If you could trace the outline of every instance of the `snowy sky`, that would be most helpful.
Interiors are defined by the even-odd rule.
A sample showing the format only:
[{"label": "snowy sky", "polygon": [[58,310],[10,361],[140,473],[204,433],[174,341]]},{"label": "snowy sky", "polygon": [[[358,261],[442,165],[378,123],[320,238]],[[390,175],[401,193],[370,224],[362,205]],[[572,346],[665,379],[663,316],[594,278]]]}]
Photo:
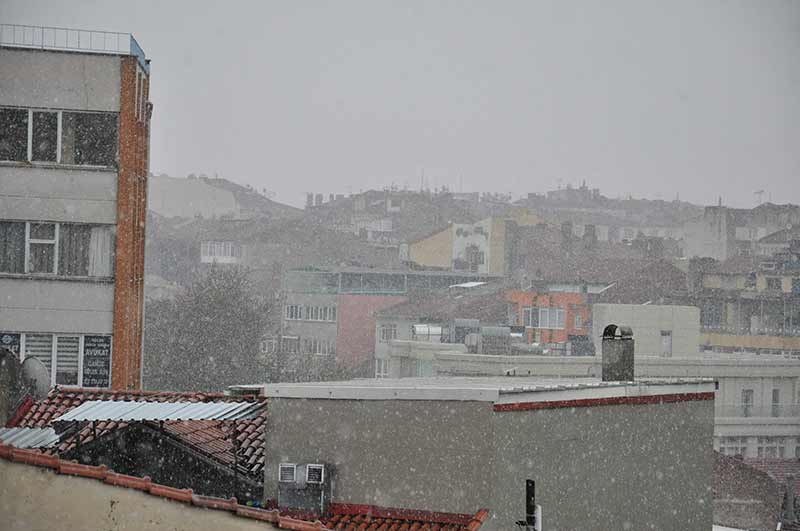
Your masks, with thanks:
[{"label": "snowy sky", "polygon": [[431,187],[445,185],[465,191],[537,192],[584,180],[611,196],[626,195],[715,203],[719,194],[727,205],[753,206],[755,190],[766,189],[765,200],[800,203],[800,4],[794,0],[615,0],[611,2],[509,0],[501,2],[434,1],[222,2],[139,0],[135,2],[0,0],[0,22],[132,32],[152,60],[152,170],[177,176],[205,172],[274,191],[280,201],[302,205],[305,191],[346,192],[387,185],[418,187],[423,173]]}]

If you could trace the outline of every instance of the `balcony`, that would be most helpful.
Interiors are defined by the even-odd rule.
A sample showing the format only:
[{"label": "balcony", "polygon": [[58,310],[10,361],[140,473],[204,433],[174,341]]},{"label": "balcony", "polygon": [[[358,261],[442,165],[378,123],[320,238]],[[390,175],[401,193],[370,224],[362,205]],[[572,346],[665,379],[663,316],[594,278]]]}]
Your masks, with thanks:
[{"label": "balcony", "polygon": [[0,47],[8,47],[68,51],[135,56],[143,69],[149,74],[149,65],[144,52],[132,35],[128,33],[72,29],[56,27],[20,25],[14,24],[0,24]]},{"label": "balcony", "polygon": [[717,405],[715,409],[715,417],[740,418],[789,418],[800,417],[800,404],[778,404],[755,406],[757,405],[738,403],[740,404],[727,404]]}]

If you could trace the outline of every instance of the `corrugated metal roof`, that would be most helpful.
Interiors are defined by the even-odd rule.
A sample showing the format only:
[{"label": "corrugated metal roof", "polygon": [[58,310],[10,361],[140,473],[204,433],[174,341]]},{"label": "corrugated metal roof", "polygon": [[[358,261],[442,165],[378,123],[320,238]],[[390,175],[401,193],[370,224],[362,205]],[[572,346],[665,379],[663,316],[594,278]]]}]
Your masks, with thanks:
[{"label": "corrugated metal roof", "polygon": [[231,420],[250,419],[257,415],[264,404],[256,402],[213,402],[209,403],[173,402],[166,403],[160,402],[106,401],[87,401],[76,408],[53,420],[53,422],[98,421],[117,421],[121,422],[146,421]]},{"label": "corrugated metal roof", "polygon": [[54,446],[59,442],[59,438],[54,429],[49,428],[0,428],[0,442],[7,445],[18,448],[49,448]]}]

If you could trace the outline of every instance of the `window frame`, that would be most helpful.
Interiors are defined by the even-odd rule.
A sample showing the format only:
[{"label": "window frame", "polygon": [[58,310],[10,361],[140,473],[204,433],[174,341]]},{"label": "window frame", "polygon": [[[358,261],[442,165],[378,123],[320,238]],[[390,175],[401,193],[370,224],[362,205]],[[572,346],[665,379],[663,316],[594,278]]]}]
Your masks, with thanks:
[{"label": "window frame", "polygon": [[[391,341],[397,339],[397,331],[398,327],[396,323],[386,323],[379,326],[379,338],[381,343],[387,343]],[[389,335],[384,333],[388,331],[392,332]],[[387,339],[387,335],[393,336]]]},{"label": "window frame", "polygon": [[[7,332],[19,335],[19,351],[18,355],[20,362],[24,361],[27,357],[27,340],[29,335],[50,336],[50,387],[57,386],[68,388],[79,388],[84,387],[84,378],[85,338],[88,336],[110,337],[109,376],[109,387],[103,389],[111,389],[111,369],[113,366],[114,346],[113,341],[113,335],[83,332],[67,333],[43,332]],[[58,364],[58,342],[59,338],[78,338],[77,367],[77,384],[61,384],[57,383]]]},{"label": "window frame", "polygon": [[[0,277],[20,275],[64,279],[75,279],[99,281],[114,279],[114,258],[116,251],[116,244],[113,232],[113,225],[93,223],[67,223],[43,220],[30,220],[26,221],[10,220],[0,220],[6,223],[15,223],[24,224],[23,261],[23,272],[14,272],[0,271]],[[110,258],[110,275],[94,275],[90,274],[84,275],[66,274],[62,272],[62,265],[60,258],[63,232],[61,227],[65,225],[74,225],[85,226],[91,229],[101,228],[112,231],[111,235]],[[31,263],[31,245],[51,245],[53,249],[53,268],[49,271],[33,271]],[[31,238],[31,225],[54,225],[54,239]],[[91,245],[86,250],[87,254],[86,259],[92,261],[92,249]]]},{"label": "window frame", "polygon": [[[76,168],[105,169],[112,168],[117,169],[119,165],[119,150],[120,124],[119,113],[106,111],[90,110],[59,109],[36,107],[17,107],[3,105],[0,109],[7,109],[27,112],[27,125],[26,156],[25,160],[0,160],[0,164],[18,164],[22,163],[38,165],[59,165]],[[62,154],[64,129],[63,124],[63,116],[64,112],[76,114],[95,114],[114,115],[116,122],[116,131],[114,163],[110,165],[64,163]],[[33,113],[56,113],[56,161],[45,161],[33,160]]]}]

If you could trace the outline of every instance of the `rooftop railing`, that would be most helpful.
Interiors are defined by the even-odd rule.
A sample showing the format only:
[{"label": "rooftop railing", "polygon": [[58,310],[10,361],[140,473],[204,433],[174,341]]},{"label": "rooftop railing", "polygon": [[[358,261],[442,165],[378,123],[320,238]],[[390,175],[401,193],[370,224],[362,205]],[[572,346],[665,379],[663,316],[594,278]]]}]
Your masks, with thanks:
[{"label": "rooftop railing", "polygon": [[800,417],[800,405],[796,404],[779,404],[755,405],[744,403],[736,404],[717,404],[715,408],[715,413],[717,417],[748,418],[746,417],[765,418],[769,417],[776,418]]},{"label": "rooftop railing", "polygon": [[74,29],[55,27],[21,25],[15,24],[0,24],[0,46],[24,48],[126,55],[136,56],[143,69],[149,73],[149,66],[144,52],[132,34],[113,32]]},{"label": "rooftop railing", "polygon": [[733,335],[738,335],[788,337],[800,337],[800,327],[793,326],[791,327],[753,327],[743,326],[739,327],[733,326],[709,325],[700,325],[701,332],[706,333],[715,333]]}]

